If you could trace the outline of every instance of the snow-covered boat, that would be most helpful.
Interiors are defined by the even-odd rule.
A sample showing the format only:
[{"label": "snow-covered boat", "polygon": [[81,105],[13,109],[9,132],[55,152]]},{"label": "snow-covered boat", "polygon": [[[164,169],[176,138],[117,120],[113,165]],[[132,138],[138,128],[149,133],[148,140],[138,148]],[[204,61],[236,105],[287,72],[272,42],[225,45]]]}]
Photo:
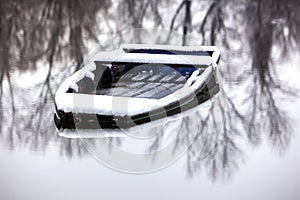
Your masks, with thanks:
[{"label": "snow-covered boat", "polygon": [[218,48],[214,46],[182,46],[160,45],[134,44],[129,44],[125,45],[121,45],[119,49],[108,52],[100,52],[93,56],[85,66],[63,82],[58,89],[55,96],[55,123],[58,129],[71,129],[80,128],[84,129],[111,128],[126,128],[145,123],[183,112],[196,106],[213,97],[219,90],[218,84],[215,78],[215,71],[220,58],[220,52]]}]

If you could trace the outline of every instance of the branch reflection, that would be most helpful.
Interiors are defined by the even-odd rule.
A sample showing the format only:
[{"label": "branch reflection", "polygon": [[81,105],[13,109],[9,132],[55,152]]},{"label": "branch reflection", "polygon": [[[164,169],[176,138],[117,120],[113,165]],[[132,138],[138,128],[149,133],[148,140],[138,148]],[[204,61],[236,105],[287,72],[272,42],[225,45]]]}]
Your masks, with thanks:
[{"label": "branch reflection", "polygon": [[[256,0],[252,1],[218,0],[209,2],[178,1],[174,11],[170,7],[174,2],[168,1],[164,2],[156,0],[146,1],[136,1],[126,0],[115,3],[107,1],[79,1],[67,0],[27,1],[14,0],[0,2],[0,111],[0,138],[10,150],[22,145],[38,152],[45,152],[51,142],[59,145],[61,155],[70,157],[83,156],[86,152],[79,139],[69,139],[57,136],[52,122],[53,114],[53,97],[56,89],[63,79],[79,68],[90,43],[97,43],[105,49],[105,42],[98,36],[103,33],[118,33],[118,43],[129,42],[144,43],[181,44],[186,45],[192,43],[186,38],[190,36],[200,38],[203,45],[216,45],[221,47],[222,55],[219,78],[222,88],[209,116],[196,116],[183,118],[177,132],[175,150],[178,146],[185,143],[191,132],[196,131],[195,140],[187,152],[187,171],[190,176],[194,176],[202,170],[207,172],[213,181],[224,178],[230,178],[243,162],[244,150],[242,143],[259,145],[265,137],[279,153],[283,153],[288,147],[292,137],[291,119],[280,105],[282,101],[296,96],[295,89],[282,81],[280,72],[282,63],[291,60],[299,46],[300,19],[298,15],[300,8],[300,2],[296,0]],[[130,36],[119,31],[125,28],[142,28],[149,25],[157,27],[168,27],[172,30],[182,33],[182,37],[173,37],[172,34],[160,35],[146,35],[143,29],[134,30]],[[204,149],[203,144],[210,144],[199,139],[204,131],[214,139],[218,135],[216,144],[212,150]],[[154,151],[160,147],[160,137],[148,145],[148,151]],[[214,120],[217,126],[207,127],[207,119]],[[195,119],[199,120],[198,126],[193,130],[191,124],[195,123]],[[113,143],[121,145],[123,139],[114,139]],[[28,74],[33,77],[32,83],[28,83]],[[99,145],[96,140],[89,139],[95,146]],[[202,19],[195,18],[199,13],[203,15]],[[61,67],[72,62],[71,67]],[[222,119],[215,119],[220,115]]]}]

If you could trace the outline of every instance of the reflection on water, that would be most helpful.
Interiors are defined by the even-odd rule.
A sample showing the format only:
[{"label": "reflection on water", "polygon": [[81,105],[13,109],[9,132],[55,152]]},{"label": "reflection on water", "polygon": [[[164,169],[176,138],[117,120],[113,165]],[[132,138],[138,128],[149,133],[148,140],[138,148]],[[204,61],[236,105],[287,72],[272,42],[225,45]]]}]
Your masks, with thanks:
[{"label": "reflection on water", "polygon": [[[17,1],[0,1],[0,57],[1,67],[0,75],[1,91],[0,118],[1,140],[6,147],[12,150],[17,147],[22,146],[38,152],[45,152],[49,143],[54,143],[60,147],[60,154],[70,157],[82,156],[87,153],[79,139],[68,139],[57,135],[53,123],[53,98],[56,89],[63,79],[79,68],[82,59],[89,49],[99,44],[99,48],[111,48],[125,42],[175,44],[195,44],[195,40],[189,40],[188,37],[197,38],[205,45],[215,45],[221,48],[222,55],[219,78],[221,85],[220,99],[215,102],[214,108],[219,108],[222,118],[222,130],[212,129],[212,133],[219,134],[218,141],[214,149],[204,158],[199,153],[201,146],[196,139],[187,151],[187,173],[192,176],[198,173],[205,167],[212,179],[229,178],[240,165],[244,157],[241,141],[249,146],[258,146],[265,137],[271,142],[272,147],[282,153],[287,149],[291,140],[292,132],[290,118],[281,105],[282,101],[295,97],[295,88],[282,81],[281,70],[288,71],[288,65],[283,63],[291,63],[299,49],[299,41],[300,19],[298,15],[300,9],[299,0],[260,0],[239,2],[234,0],[202,1],[179,1],[175,4],[170,1],[134,1],[126,0],[115,3],[108,1],[83,1],[64,1],[60,0],[40,1]],[[177,31],[176,36],[169,30],[163,37],[159,34],[149,34],[143,29],[126,32],[119,32],[123,29],[150,27],[148,26],[164,28]],[[187,137],[193,130],[189,129],[189,125],[194,119],[188,118],[182,122],[180,131]],[[104,42],[112,33],[116,34],[113,44]],[[206,118],[200,118],[202,126],[195,132],[200,132],[205,128]],[[154,141],[150,148],[159,148],[159,141]],[[178,143],[184,142],[186,137],[178,137]],[[215,112],[211,112],[213,118]]]}]

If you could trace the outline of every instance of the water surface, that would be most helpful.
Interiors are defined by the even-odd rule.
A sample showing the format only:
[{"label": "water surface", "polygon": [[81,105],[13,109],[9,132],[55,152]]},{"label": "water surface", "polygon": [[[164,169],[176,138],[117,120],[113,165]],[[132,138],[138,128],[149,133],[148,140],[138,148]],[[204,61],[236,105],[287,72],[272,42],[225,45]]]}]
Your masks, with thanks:
[{"label": "water surface", "polygon": [[[298,15],[300,8],[299,1],[293,0],[282,1],[278,0],[237,1],[233,0],[207,1],[121,1],[117,3],[110,1],[61,1],[57,0],[35,2],[31,1],[17,1],[4,1],[0,2],[0,82],[1,86],[0,95],[0,149],[0,199],[9,199],[137,199],[295,199],[299,199],[300,178],[298,174],[300,166],[299,145],[299,121],[300,103],[298,93],[299,89],[299,35],[300,23]],[[107,50],[117,48],[120,43],[147,43],[187,45],[217,45],[221,50],[221,57],[219,78],[221,89],[219,96],[214,105],[220,112],[222,119],[215,128],[210,129],[211,133],[217,136],[217,144],[204,158],[201,154],[201,142],[194,142],[178,160],[164,169],[152,173],[137,175],[119,172],[99,163],[91,153],[101,151],[102,155],[110,158],[114,156],[111,145],[125,146],[129,152],[136,150],[123,140],[118,138],[108,141],[104,139],[72,139],[59,136],[53,122],[54,105],[53,101],[56,89],[63,80],[81,67],[82,60],[98,50]],[[177,121],[165,124],[159,133],[163,136],[172,131],[179,136],[179,143],[184,144],[189,136],[201,135],[206,125],[200,106],[198,110]],[[160,157],[145,157],[145,164],[154,166]],[[161,144],[154,141],[146,145],[149,151],[159,149]],[[84,144],[88,144],[88,150]]]}]

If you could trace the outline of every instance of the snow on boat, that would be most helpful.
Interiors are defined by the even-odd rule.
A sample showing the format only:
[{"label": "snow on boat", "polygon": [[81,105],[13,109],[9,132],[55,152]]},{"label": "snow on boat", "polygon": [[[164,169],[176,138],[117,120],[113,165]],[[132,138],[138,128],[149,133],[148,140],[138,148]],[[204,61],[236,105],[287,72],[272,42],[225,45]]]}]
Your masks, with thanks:
[{"label": "snow on boat", "polygon": [[55,96],[55,107],[56,111],[54,120],[56,125],[59,130],[68,129],[88,129],[111,128],[127,128],[142,124],[186,111],[204,102],[214,96],[219,90],[218,84],[215,78],[215,72],[220,56],[219,48],[212,46],[181,46],[159,45],[133,44],[127,44],[114,51],[97,53],[85,66],[63,82],[58,89]]}]

